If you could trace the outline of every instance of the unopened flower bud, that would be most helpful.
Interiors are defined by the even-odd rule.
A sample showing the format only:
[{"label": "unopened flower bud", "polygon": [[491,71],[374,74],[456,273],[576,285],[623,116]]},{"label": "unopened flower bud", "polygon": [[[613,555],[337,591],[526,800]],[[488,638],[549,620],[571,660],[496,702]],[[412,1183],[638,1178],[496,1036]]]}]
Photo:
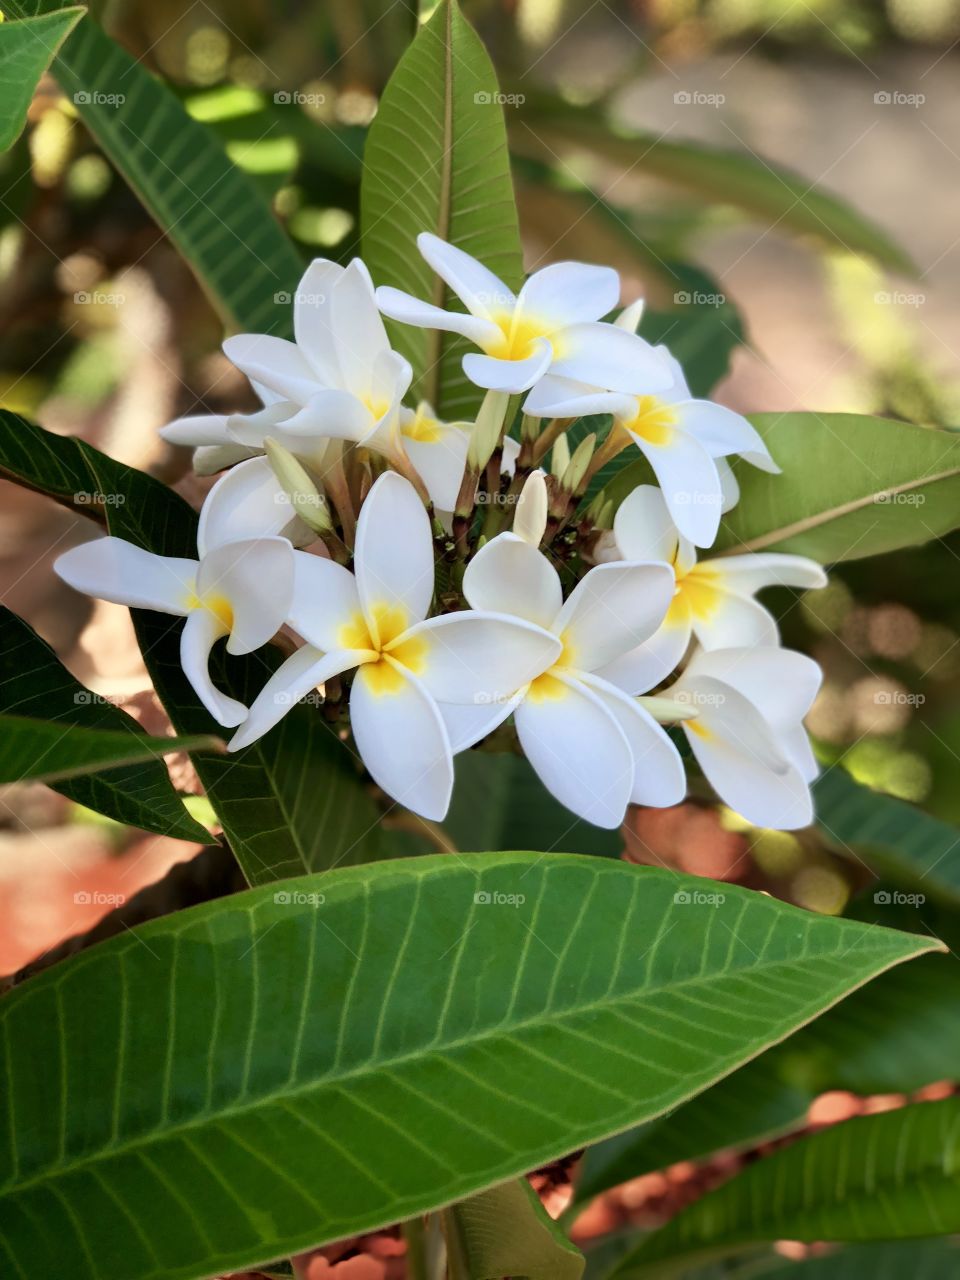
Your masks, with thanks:
[{"label": "unopened flower bud", "polygon": [[499,443],[510,398],[507,392],[488,391],[481,406],[470,434],[467,456],[467,469],[479,473],[486,465]]},{"label": "unopened flower bud", "polygon": [[576,493],[584,480],[593,455],[596,444],[596,433],[591,433],[581,441],[575,450],[570,461],[561,478],[561,488],[568,493]]},{"label": "unopened flower bud", "polygon": [[287,449],[272,437],[266,437],[264,441],[265,452],[275,476],[289,499],[294,512],[311,530],[321,535],[331,532],[333,528],[325,500],[314,482],[298,459]]},{"label": "unopened flower bud", "polygon": [[698,714],[696,707],[686,700],[682,701],[665,696],[644,696],[636,699],[640,706],[650,714],[654,720],[661,724],[672,724],[697,718]]},{"label": "unopened flower bud", "polygon": [[570,462],[571,456],[569,444],[565,435],[560,435],[554,443],[551,455],[551,472],[557,479],[561,479]]},{"label": "unopened flower bud", "polygon": [[633,333],[637,331],[644,311],[645,301],[642,297],[637,299],[627,307],[623,309],[614,322],[615,326]]},{"label": "unopened flower bud", "polygon": [[546,529],[548,510],[548,493],[544,473],[539,469],[529,475],[523,487],[516,508],[513,524],[513,532],[534,547],[538,547]]}]

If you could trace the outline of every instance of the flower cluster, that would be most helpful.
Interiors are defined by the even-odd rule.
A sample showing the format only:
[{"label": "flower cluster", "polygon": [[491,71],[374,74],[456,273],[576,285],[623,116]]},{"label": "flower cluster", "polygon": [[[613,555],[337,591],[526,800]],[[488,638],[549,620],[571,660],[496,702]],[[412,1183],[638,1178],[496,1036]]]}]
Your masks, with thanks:
[{"label": "flower cluster", "polygon": [[[678,725],[703,773],[726,803],[758,825],[795,829],[811,821],[810,782],[817,771],[802,723],[820,684],[815,662],[780,647],[776,622],[754,596],[765,585],[823,586],[823,569],[799,556],[765,554],[697,556],[714,544],[721,517],[739,498],[730,457],[778,471],[755,428],[731,410],[692,397],[676,360],[638,335],[639,302],[606,321],[619,302],[620,282],[612,268],[562,262],[533,273],[516,296],[479,261],[426,233],[419,250],[466,309],[451,312],[372,282],[363,263],[312,262],[294,298],[294,342],[265,335],[230,336],[223,350],[249,380],[264,407],[255,413],[182,418],[161,430],[168,441],[193,447],[197,472],[220,473],[201,509],[196,559],[163,558],[110,536],[61,555],[56,571],[75,588],[107,600],[186,617],[180,645],[183,670],[215,721],[236,731],[229,748],[239,751],[272,729],[298,700],[321,688],[330,720],[348,716],[353,742],[371,776],[390,797],[430,820],[443,819],[452,794],[455,755],[493,736],[492,747],[518,744],[549,791],[575,814],[600,826],[617,827],[629,804],[677,804],[687,789],[680,751],[665,725]],[[409,363],[391,348],[382,316],[399,323],[449,331],[480,349],[463,355],[463,373],[487,393],[474,422],[441,422],[429,404],[405,405],[413,379]],[[229,654],[251,654],[287,626],[301,641],[248,708],[220,692],[208,674],[211,649],[224,636]],[[628,451],[645,460],[652,484],[640,483],[618,506],[596,478],[607,463]],[[605,434],[571,430],[585,415],[610,415]]]}]

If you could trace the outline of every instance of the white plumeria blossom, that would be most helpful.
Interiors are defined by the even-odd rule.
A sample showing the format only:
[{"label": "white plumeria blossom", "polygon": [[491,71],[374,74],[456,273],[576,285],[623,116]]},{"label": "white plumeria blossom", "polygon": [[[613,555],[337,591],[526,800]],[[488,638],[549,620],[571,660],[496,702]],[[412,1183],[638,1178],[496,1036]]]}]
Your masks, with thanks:
[{"label": "white plumeria blossom", "polygon": [[670,377],[647,343],[623,328],[600,322],[618,304],[620,288],[618,273],[612,268],[569,262],[552,264],[530,275],[516,296],[494,273],[470,255],[430,233],[421,233],[416,240],[422,256],[466,306],[466,313],[444,310],[387,285],[376,289],[376,299],[381,311],[392,319],[417,327],[443,330],[462,335],[478,346],[483,354],[469,353],[463,357],[463,371],[476,386],[515,394],[532,388],[545,374],[606,386],[628,394],[670,386]]},{"label": "white plumeria blossom", "polygon": [[453,786],[453,748],[439,704],[487,704],[501,700],[548,668],[560,654],[561,642],[541,628],[517,618],[490,611],[465,611],[427,618],[434,590],[433,544],[426,510],[409,481],[388,471],[377,480],[360,510],[355,548],[355,574],[329,559],[295,552],[295,587],[288,621],[307,643],[282,665],[255,700],[247,720],[229,745],[232,751],[248,745],[269,730],[304,694],[339,674],[356,668],[350,695],[350,717],[356,748],[373,779],[393,798],[427,819],[440,820],[446,814]]},{"label": "white plumeria blossom", "polygon": [[511,614],[557,638],[559,653],[551,666],[499,706],[442,708],[456,751],[475,743],[513,713],[520,744],[548,792],[579,817],[601,827],[615,828],[623,821],[629,803],[662,806],[678,803],[686,792],[681,758],[664,730],[640,704],[597,673],[658,629],[673,593],[672,573],[665,563],[604,564],[589,571],[564,603],[559,574],[530,538],[507,531],[482,548],[467,567],[462,588],[472,608]]},{"label": "white plumeria blossom", "polygon": [[[440,420],[427,402],[421,402],[415,412],[405,408],[400,410],[400,434],[406,455],[423,482],[432,503],[440,513],[453,513],[465,470],[472,422],[445,422]],[[503,471],[513,476],[520,445],[508,436],[503,441]]]},{"label": "white plumeria blossom", "polygon": [[663,695],[683,705],[695,714],[682,727],[703,773],[722,800],[754,825],[789,830],[805,827],[813,820],[813,808],[810,785],[819,772],[802,722],[818,692],[822,677],[819,666],[807,656],[777,647],[749,647],[697,652],[675,685]]},{"label": "white plumeria blossom", "polygon": [[160,556],[111,535],[71,548],[54,563],[55,572],[74,589],[109,602],[185,617],[180,648],[182,668],[204,706],[219,724],[232,728],[244,722],[248,708],[220,692],[211,682],[208,667],[210,653],[216,640],[226,635],[229,654],[247,654],[267,643],[285,623],[293,602],[296,551],[281,531],[290,525],[290,510],[273,501],[276,485],[267,483],[269,468],[264,459],[255,459],[237,466],[218,481],[206,498],[197,530],[198,560]]},{"label": "white plumeria blossom", "polygon": [[[767,472],[780,473],[760,435],[747,419],[726,407],[693,397],[680,365],[664,346],[649,349],[659,366],[660,381],[648,383],[638,394],[626,395],[612,384],[558,376],[554,369],[528,394],[523,411],[534,416],[577,417],[593,414],[612,414],[615,429],[623,429],[649,462],[663,493],[670,515],[681,534],[699,548],[707,548],[715,541],[722,513],[735,503],[739,492],[726,458],[734,454]],[[637,304],[623,313],[614,326],[626,332],[638,321]]]},{"label": "white plumeria blossom", "polygon": [[640,485],[622,502],[614,519],[613,535],[618,556],[627,561],[662,560],[673,566],[676,582],[675,594],[662,626],[648,641],[617,661],[604,675],[631,692],[644,692],[663,680],[680,664],[694,636],[703,650],[779,644],[779,632],[773,615],[753,598],[756,592],[767,586],[780,585],[802,588],[821,588],[827,584],[827,576],[817,562],[797,555],[771,553],[724,556],[698,562],[695,546],[678,532],[670,517],[662,492],[653,486]]}]

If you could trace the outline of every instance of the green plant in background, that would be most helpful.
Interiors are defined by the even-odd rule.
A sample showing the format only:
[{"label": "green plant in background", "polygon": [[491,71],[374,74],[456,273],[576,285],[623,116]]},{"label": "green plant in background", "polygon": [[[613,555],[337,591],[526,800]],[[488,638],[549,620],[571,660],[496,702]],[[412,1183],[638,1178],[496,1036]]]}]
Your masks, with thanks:
[{"label": "green plant in background", "polygon": [[[955,831],[937,818],[860,785],[836,762],[815,782],[801,722],[819,679],[812,659],[779,647],[775,618],[752,597],[762,586],[821,582],[819,565],[904,555],[959,526],[960,444],[952,433],[878,417],[795,413],[744,419],[705,400],[742,333],[728,304],[620,313],[615,272],[573,263],[523,275],[499,84],[485,49],[453,0],[442,0],[398,62],[366,141],[359,197],[362,265],[319,260],[306,271],[257,180],[229,157],[209,104],[191,112],[77,10],[18,5],[0,29],[0,58],[11,70],[10,135],[46,62],[94,137],[189,264],[231,331],[225,349],[263,401],[255,411],[179,419],[167,435],[194,446],[197,471],[223,471],[198,514],[162,481],[6,410],[0,417],[2,474],[99,523],[107,535],[66,553],[59,571],[80,589],[131,604],[143,659],[179,738],[153,740],[72,680],[42,640],[11,613],[3,619],[4,777],[42,777],[95,812],[188,839],[202,838],[155,753],[188,749],[248,891],[163,917],[28,979],[0,1004],[7,1103],[0,1125],[0,1248],[11,1276],[200,1277],[269,1262],[391,1223],[404,1222],[409,1274],[417,1279],[580,1276],[586,1263],[522,1175],[585,1146],[574,1204],[649,1170],[797,1130],[810,1099],[825,1088],[909,1093],[955,1074],[958,1025],[953,944],[958,874]],[[764,1156],[654,1232],[587,1259],[596,1275],[706,1275],[719,1257],[727,1274],[856,1274],[874,1258],[872,1242],[931,1237],[910,1259],[948,1267],[960,1216],[955,1174],[956,1103],[950,1099],[847,1122]],[[835,919],[736,886],[615,861],[627,802],[666,806],[682,797],[684,767],[704,806],[724,800],[814,863],[836,852],[884,880]],[[621,155],[646,145],[650,168],[772,220],[797,193],[738,157],[611,136],[592,112],[541,100],[540,137],[554,127]],[[796,228],[905,266],[899,251],[842,204],[817,194],[796,208]],[[848,1245],[829,1258],[789,1264],[768,1251],[780,1237]],[[551,217],[563,222],[590,191],[557,188]],[[712,289],[687,263],[666,269],[694,297]],[[523,184],[544,179],[543,156],[526,157]],[[305,643],[268,643],[286,622]]]}]

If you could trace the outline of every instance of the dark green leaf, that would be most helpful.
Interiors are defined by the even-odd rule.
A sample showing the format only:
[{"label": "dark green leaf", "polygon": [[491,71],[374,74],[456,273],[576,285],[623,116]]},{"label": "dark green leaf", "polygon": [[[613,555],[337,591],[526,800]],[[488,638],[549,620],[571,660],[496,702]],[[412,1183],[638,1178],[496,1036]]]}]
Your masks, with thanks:
[{"label": "dark green leaf", "polygon": [[207,842],[210,834],[187,813],[156,750],[142,748],[151,742],[132,718],[76,681],[62,665],[51,648],[25,622],[6,609],[0,608],[0,712],[7,716],[30,717],[49,721],[60,734],[68,727],[96,731],[118,738],[124,737],[143,763],[115,769],[101,776],[91,776],[55,783],[55,790],[78,803],[131,826],[179,839]]},{"label": "dark green leaf", "polygon": [[698,911],[676,901],[677,890],[710,883],[660,870],[570,855],[487,853],[419,858],[343,870],[237,895],[150,923],[29,980],[0,1001],[10,1105],[0,1110],[0,1209],[7,1272],[88,1280],[178,1280],[230,1271],[450,1204],[678,1104],[792,1031],[869,978],[936,945],[930,940],[806,912],[726,884],[716,906]]},{"label": "dark green leaf", "polygon": [[0,151],[5,151],[14,143],[23,130],[31,101],[38,82],[63,41],[85,12],[83,7],[69,7],[56,12],[22,20],[0,22],[0,76],[5,90],[0,105]]},{"label": "dark green leaf", "polygon": [[[520,287],[521,252],[499,89],[494,69],[480,39],[462,16],[457,0],[441,0],[429,21],[419,31],[386,86],[366,143],[361,194],[362,253],[377,285],[391,285],[450,310],[463,307],[418,253],[415,236],[429,230],[480,260],[512,290]],[[410,360],[414,370],[414,394],[429,401],[447,419],[469,418],[482,396],[461,371],[461,357],[470,346],[454,335],[389,323],[392,344]]]},{"label": "dark green leaf", "polygon": [[493,1187],[453,1206],[444,1213],[445,1232],[449,1254],[456,1261],[452,1273],[467,1280],[500,1280],[505,1276],[525,1280],[579,1280],[584,1270],[584,1257],[544,1209],[542,1202],[526,1180],[521,1178]]}]

